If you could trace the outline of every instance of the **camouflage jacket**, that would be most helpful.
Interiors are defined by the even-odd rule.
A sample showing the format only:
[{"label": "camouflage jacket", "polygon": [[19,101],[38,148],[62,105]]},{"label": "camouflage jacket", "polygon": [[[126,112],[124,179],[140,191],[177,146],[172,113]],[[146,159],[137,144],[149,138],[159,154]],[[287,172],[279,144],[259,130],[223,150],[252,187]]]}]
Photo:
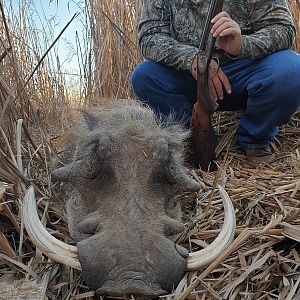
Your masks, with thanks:
[{"label": "camouflage jacket", "polygon": [[[208,10],[210,1],[206,0],[144,0],[139,26],[138,33],[139,44],[142,52],[145,58],[159,62],[179,70],[190,71],[193,58],[198,49],[198,47]],[[242,41],[240,58],[249,58],[254,60],[283,49],[287,49],[291,47],[295,38],[295,30],[286,0],[225,0],[223,8],[239,25],[242,31]],[[222,65],[231,61],[230,57],[216,45],[214,56],[219,56]]]}]

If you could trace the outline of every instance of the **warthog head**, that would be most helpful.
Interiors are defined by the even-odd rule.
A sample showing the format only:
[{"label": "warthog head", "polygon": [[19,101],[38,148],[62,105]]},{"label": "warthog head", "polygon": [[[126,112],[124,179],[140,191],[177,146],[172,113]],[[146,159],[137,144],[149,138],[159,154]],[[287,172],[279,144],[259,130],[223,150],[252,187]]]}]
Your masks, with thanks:
[{"label": "warthog head", "polygon": [[[185,226],[180,220],[180,209],[174,197],[185,192],[200,191],[200,184],[187,175],[183,164],[184,144],[189,133],[177,125],[163,126],[150,110],[133,101],[112,101],[93,113],[85,113],[72,141],[67,147],[52,173],[52,179],[60,188],[65,205],[70,233],[77,242],[77,248],[62,243],[56,240],[49,245],[40,234],[34,232],[37,247],[54,259],[81,269],[86,283],[100,295],[110,295],[115,296],[132,295],[153,298],[171,291],[177,285],[187,268],[194,269],[208,262],[205,251],[216,257],[232,239],[233,220],[224,222],[225,228],[214,246],[189,256],[188,251],[172,241],[171,237],[183,231]],[[42,227],[36,224],[31,226],[26,226],[28,233],[36,231],[35,227]],[[227,205],[233,219],[231,204],[227,200]],[[49,250],[54,244],[57,248]],[[215,247],[219,252],[214,254]],[[56,257],[50,254],[57,252]],[[80,263],[77,259],[77,250]]]}]

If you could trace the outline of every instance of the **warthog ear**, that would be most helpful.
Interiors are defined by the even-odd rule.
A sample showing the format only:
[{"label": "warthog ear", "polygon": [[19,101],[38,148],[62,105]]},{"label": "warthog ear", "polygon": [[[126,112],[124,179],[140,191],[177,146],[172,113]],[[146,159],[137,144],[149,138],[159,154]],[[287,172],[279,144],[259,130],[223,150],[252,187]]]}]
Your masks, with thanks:
[{"label": "warthog ear", "polygon": [[181,193],[184,192],[196,192],[200,191],[201,187],[201,186],[198,182],[188,175],[184,168],[184,167],[175,164],[173,161],[169,167],[167,177],[167,181],[175,186],[174,193],[175,194]]},{"label": "warthog ear", "polygon": [[184,192],[194,192],[199,191],[201,187],[199,183],[187,174],[187,172],[184,167],[184,162],[185,150],[186,142],[191,132],[178,125],[173,125],[165,129],[169,132],[166,138],[168,149],[168,158],[169,164],[167,174],[167,181],[175,186],[174,194]]},{"label": "warthog ear", "polygon": [[98,123],[98,119],[93,115],[92,114],[87,112],[83,110],[81,110],[81,111],[83,118],[81,122],[81,126],[84,127],[88,128],[90,131],[94,130]]},{"label": "warthog ear", "polygon": [[56,169],[54,169],[51,173],[51,180],[53,183],[58,182],[68,182],[70,177],[70,173],[71,171],[69,167],[70,166],[65,166],[67,167],[63,167]]},{"label": "warthog ear", "polygon": [[90,179],[94,178],[97,174],[99,170],[100,166],[99,161],[98,164],[92,161],[88,162],[85,160],[79,160],[63,167],[58,168],[53,170],[51,173],[51,178],[52,182],[60,181],[61,182],[67,182],[71,180],[73,178],[83,178]]},{"label": "warthog ear", "polygon": [[185,173],[182,173],[177,177],[178,185],[181,186],[183,191],[186,192],[196,192],[200,191],[201,187],[201,185],[195,180]]}]

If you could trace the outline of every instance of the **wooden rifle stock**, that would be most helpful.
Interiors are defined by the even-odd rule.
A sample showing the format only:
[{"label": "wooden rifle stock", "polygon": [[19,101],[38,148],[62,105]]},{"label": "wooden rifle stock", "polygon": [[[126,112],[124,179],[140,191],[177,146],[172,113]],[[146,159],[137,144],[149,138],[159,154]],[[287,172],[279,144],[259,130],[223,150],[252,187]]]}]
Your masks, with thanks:
[{"label": "wooden rifle stock", "polygon": [[211,21],[216,15],[222,11],[224,0],[212,0],[210,6],[199,48],[198,56],[197,77],[197,101],[193,109],[191,124],[191,130],[192,134],[190,139],[191,145],[191,163],[197,168],[200,166],[202,170],[207,171],[207,170],[214,171],[218,168],[215,162],[216,157],[215,154],[215,143],[214,132],[211,123],[211,116],[218,106],[216,102],[211,98],[208,86],[209,66],[212,57],[212,53],[215,42],[215,38],[210,34],[211,28]]}]

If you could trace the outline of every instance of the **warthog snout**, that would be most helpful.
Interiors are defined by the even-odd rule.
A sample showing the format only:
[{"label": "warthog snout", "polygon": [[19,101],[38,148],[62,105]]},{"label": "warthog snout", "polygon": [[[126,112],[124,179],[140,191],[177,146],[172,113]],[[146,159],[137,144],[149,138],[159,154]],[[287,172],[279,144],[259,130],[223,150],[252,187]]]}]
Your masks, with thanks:
[{"label": "warthog snout", "polygon": [[[141,296],[150,298],[154,298],[164,294],[173,289],[175,284],[179,282],[185,272],[187,261],[177,251],[173,242],[161,236],[151,236],[151,233],[135,233],[136,236],[141,235],[136,241],[129,240],[127,236],[123,236],[124,240],[119,242],[115,240],[121,238],[116,235],[122,235],[122,231],[108,239],[104,234],[99,234],[78,243],[78,251],[82,267],[83,275],[86,283],[100,295],[122,296],[127,295]],[[156,243],[152,244],[154,239]]]}]

